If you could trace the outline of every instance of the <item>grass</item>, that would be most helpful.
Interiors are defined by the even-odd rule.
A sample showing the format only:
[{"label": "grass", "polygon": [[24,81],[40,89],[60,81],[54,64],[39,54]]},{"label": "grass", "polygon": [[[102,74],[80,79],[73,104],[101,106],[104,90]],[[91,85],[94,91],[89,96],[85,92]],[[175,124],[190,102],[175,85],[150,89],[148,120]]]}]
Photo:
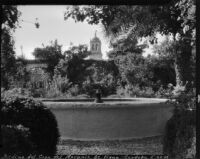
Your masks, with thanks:
[{"label": "grass", "polygon": [[59,155],[88,155],[86,154],[95,155],[128,155],[126,154],[133,155],[161,155],[162,153],[162,136],[158,136],[156,137],[151,137],[143,139],[121,140],[123,141],[118,140],[110,141],[81,141],[65,140],[61,140],[57,147],[58,148],[57,153]]}]

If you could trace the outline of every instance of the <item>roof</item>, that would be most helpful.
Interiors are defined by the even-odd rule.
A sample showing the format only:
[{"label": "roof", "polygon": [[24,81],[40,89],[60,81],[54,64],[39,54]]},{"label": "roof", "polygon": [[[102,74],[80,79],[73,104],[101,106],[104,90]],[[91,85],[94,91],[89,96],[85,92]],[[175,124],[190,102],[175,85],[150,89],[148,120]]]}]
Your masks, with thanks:
[{"label": "roof", "polygon": [[98,37],[94,37],[91,41],[92,42],[101,42],[99,38]]},{"label": "roof", "polygon": [[94,38],[92,38],[91,42],[97,42],[101,43],[101,41],[96,35],[96,31],[95,34]]}]

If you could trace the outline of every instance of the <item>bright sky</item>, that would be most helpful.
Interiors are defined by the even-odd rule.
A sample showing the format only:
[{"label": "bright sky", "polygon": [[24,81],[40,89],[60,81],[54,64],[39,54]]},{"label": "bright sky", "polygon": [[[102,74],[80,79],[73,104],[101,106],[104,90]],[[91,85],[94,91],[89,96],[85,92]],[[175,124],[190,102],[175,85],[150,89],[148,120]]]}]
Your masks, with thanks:
[{"label": "bright sky", "polygon": [[[18,10],[20,10],[22,14],[19,20],[21,28],[17,28],[14,34],[15,44],[16,55],[18,56],[22,54],[21,51],[21,46],[23,47],[23,51],[26,58],[30,59],[34,59],[34,56],[32,54],[33,50],[37,47],[42,47],[43,43],[45,46],[50,44],[50,41],[57,39],[59,44],[63,45],[63,51],[67,50],[72,41],[73,45],[86,44],[89,46],[90,39],[94,37],[95,30],[97,30],[97,35],[100,39],[102,43],[102,49],[103,57],[105,58],[106,53],[109,49],[108,43],[104,37],[100,25],[90,25],[85,22],[83,23],[81,22],[75,23],[73,19],[64,20],[64,13],[66,6],[62,5],[24,5],[22,6],[18,6]],[[40,25],[39,29],[36,28],[35,25],[27,22],[22,22],[22,20],[32,22],[34,23],[37,17]]]},{"label": "bright sky", "polygon": [[[63,45],[62,49],[64,51],[68,49],[71,42],[73,45],[86,44],[89,46],[90,39],[94,37],[95,30],[97,30],[97,35],[100,39],[102,43],[102,48],[103,58],[106,58],[106,54],[110,49],[108,45],[108,42],[103,35],[102,30],[100,25],[90,25],[85,22],[80,22],[76,23],[73,19],[64,20],[64,13],[67,7],[63,5],[21,5],[17,7],[22,14],[19,19],[20,24],[21,28],[17,28],[14,34],[16,55],[18,56],[22,54],[21,47],[22,45],[24,56],[28,59],[34,59],[34,56],[32,54],[33,50],[37,47],[42,47],[43,43],[45,46],[50,44],[50,41],[57,39],[59,44]],[[34,23],[37,17],[40,25],[39,29],[36,28],[34,24],[28,23],[29,21]],[[152,54],[151,53],[152,46],[148,47],[150,48],[145,49],[144,55]],[[23,20],[28,22],[21,22]]]}]

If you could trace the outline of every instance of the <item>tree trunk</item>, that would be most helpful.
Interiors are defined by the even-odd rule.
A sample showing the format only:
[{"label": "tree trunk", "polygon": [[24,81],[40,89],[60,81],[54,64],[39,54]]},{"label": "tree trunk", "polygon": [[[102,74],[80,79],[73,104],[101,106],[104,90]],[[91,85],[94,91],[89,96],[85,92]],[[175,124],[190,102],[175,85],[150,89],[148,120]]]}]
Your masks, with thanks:
[{"label": "tree trunk", "polygon": [[182,86],[186,84],[187,82],[186,89],[187,89],[191,86],[192,76],[191,58],[192,56],[192,48],[189,42],[183,41],[181,42],[180,42],[176,52],[175,59],[175,63],[176,80],[176,85],[178,86]]}]

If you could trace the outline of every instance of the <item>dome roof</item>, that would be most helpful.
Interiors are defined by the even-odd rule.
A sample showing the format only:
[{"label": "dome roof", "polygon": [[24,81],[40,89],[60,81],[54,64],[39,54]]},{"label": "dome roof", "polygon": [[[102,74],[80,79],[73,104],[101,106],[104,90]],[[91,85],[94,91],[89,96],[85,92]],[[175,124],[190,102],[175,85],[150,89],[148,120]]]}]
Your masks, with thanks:
[{"label": "dome roof", "polygon": [[92,39],[91,42],[97,42],[101,43],[100,39],[96,36],[96,32],[95,31],[95,35]]},{"label": "dome roof", "polygon": [[98,37],[94,37],[91,41],[92,42],[101,42],[99,38]]}]

